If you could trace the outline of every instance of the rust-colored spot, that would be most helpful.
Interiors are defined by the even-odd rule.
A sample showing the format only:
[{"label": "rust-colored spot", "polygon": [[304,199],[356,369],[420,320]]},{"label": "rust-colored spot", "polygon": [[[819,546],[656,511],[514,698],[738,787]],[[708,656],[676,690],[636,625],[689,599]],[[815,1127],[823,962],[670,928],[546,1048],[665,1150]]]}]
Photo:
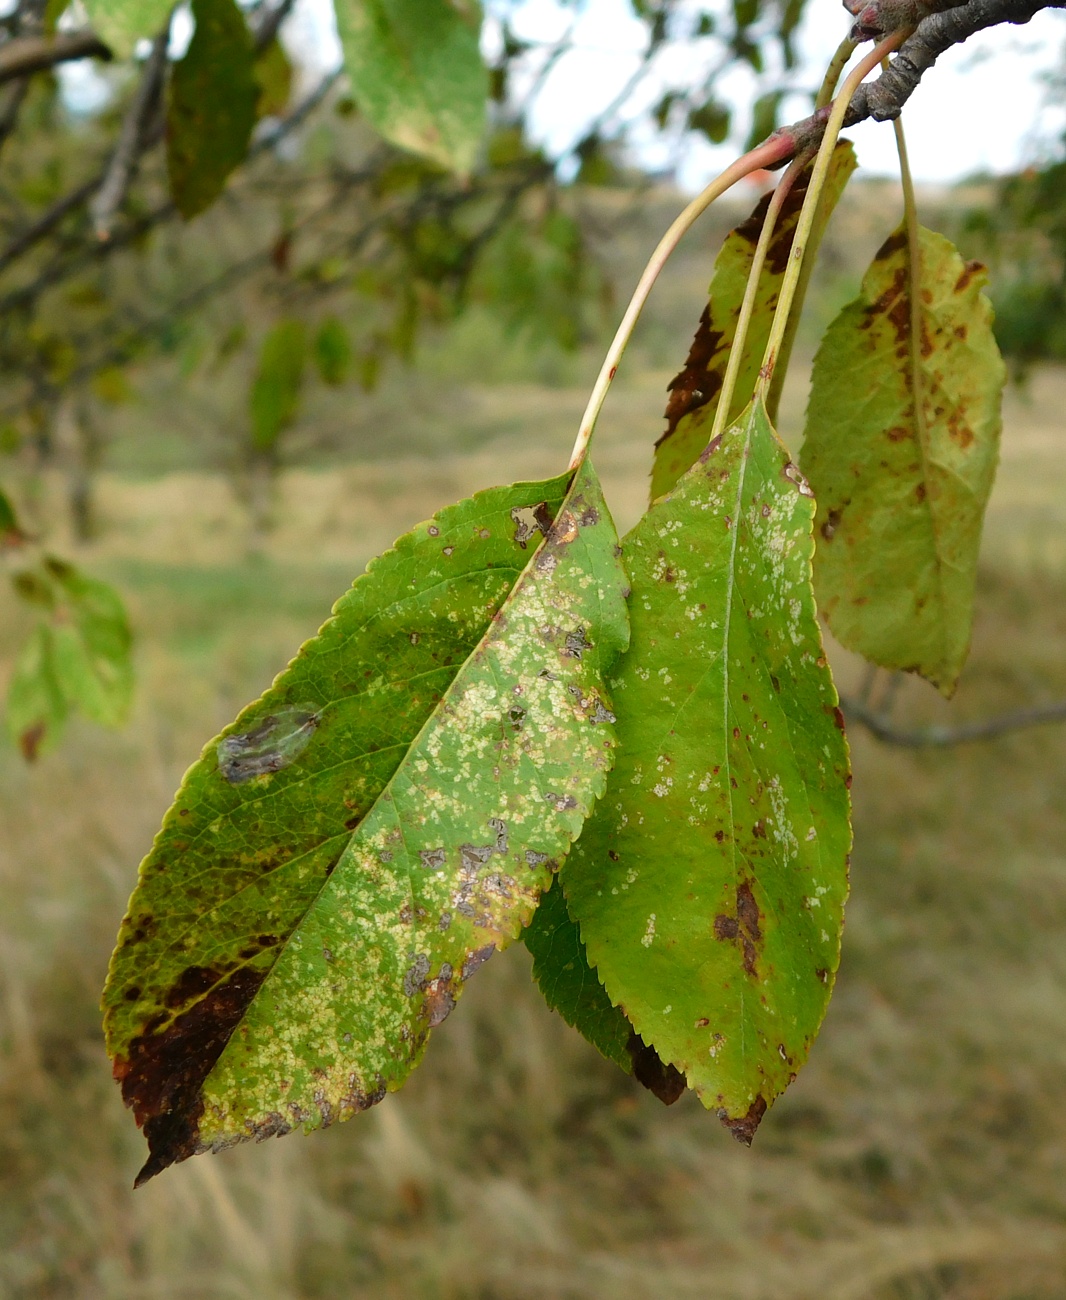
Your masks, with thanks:
[{"label": "rust-colored spot", "polygon": [[982,263],[975,260],[967,263],[963,271],[960,275],[954,287],[954,293],[962,293],[967,287],[975,276],[983,273],[986,269]]},{"label": "rust-colored spot", "polygon": [[760,925],[761,921],[761,913],[750,885],[747,881],[742,881],[737,887],[737,910],[738,918],[753,940],[761,940],[762,936]]},{"label": "rust-colored spot", "polygon": [[906,246],[907,238],[905,231],[901,229],[895,232],[887,238],[875,255],[874,261],[888,260],[896,252]]},{"label": "rust-colored spot", "polygon": [[715,938],[719,940],[732,940],[736,938],[739,932],[739,924],[736,917],[721,914],[715,917],[714,926]]},{"label": "rust-colored spot", "polygon": [[750,1147],[759,1125],[767,1109],[767,1104],[761,1095],[755,1098],[745,1115],[740,1117],[731,1117],[724,1108],[718,1110],[717,1115],[722,1123],[732,1134],[736,1140]]},{"label": "rust-colored spot", "polygon": [[20,751],[24,759],[29,763],[35,762],[39,754],[40,747],[45,737],[47,726],[42,720],[21,731],[18,740]]},{"label": "rust-colored spot", "polygon": [[913,436],[911,431],[902,426],[894,426],[886,431],[886,436],[890,442],[897,443]]},{"label": "rust-colored spot", "polygon": [[465,960],[461,969],[461,978],[464,982],[491,957],[495,950],[495,944],[488,944],[469,953]]},{"label": "rust-colored spot", "polygon": [[667,1106],[679,1100],[686,1087],[685,1077],[671,1064],[664,1062],[653,1047],[646,1042],[634,1031],[630,1037],[626,1049],[632,1063],[634,1078]]}]

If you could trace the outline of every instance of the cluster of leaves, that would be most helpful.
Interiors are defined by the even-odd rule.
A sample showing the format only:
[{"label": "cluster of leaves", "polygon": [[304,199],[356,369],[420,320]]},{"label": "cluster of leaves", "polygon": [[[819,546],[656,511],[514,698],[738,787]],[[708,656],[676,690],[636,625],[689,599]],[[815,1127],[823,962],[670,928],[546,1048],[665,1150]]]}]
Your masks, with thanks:
[{"label": "cluster of leaves", "polygon": [[[969,638],[980,523],[996,458],[1002,376],[980,269],[909,217],[878,251],[859,296],[832,325],[816,361],[801,473],[772,429],[765,347],[779,311],[799,310],[784,291],[802,204],[823,204],[823,223],[855,167],[849,145],[838,146],[819,194],[801,175],[771,231],[768,199],[724,243],[688,362],[671,387],[667,431],[655,450],[651,507],[620,541],[587,455],[558,479],[492,489],[437,513],[370,565],[267,693],[208,744],[188,774],[145,863],[118,940],[104,1001],[115,1074],[150,1144],[141,1180],[194,1153],[348,1119],[403,1083],[472,974],[495,952],[522,936],[546,1000],[606,1056],[668,1103],[690,1087],[744,1143],[805,1060],[824,1014],[838,965],[850,843],[848,757],[841,712],[820,636],[819,610],[842,642],[881,666],[915,670],[950,694]],[[735,400],[719,414],[730,353],[742,354]],[[746,333],[738,326],[746,294],[754,307]]]},{"label": "cluster of leaves", "polygon": [[[137,393],[126,372],[159,351],[180,353],[182,374],[232,363],[242,375],[242,411],[215,411],[214,423],[233,432],[223,460],[251,502],[258,471],[274,474],[313,373],[331,387],[354,381],[369,390],[389,357],[411,358],[421,330],[452,321],[472,303],[496,312],[508,331],[571,350],[585,338],[602,282],[549,159],[528,144],[510,73],[534,48],[514,35],[506,3],[494,10],[503,34],[503,51],[488,69],[479,52],[480,9],[450,0],[336,0],[350,95],[325,97],[329,77],[302,102],[294,102],[295,72],[277,35],[287,0],[194,0],[187,11],[192,37],[183,49],[172,40],[173,6],[163,0],[90,0],[82,7],[22,0],[0,24],[0,45],[8,55],[52,37],[62,59],[62,33],[87,17],[97,38],[78,50],[109,61],[110,106],[86,120],[70,115],[50,67],[1,75],[0,136],[9,182],[0,202],[0,359],[5,376],[0,451],[18,450],[32,473],[50,462],[63,403],[71,392],[87,394],[96,427],[107,429],[110,408]],[[648,33],[647,66],[669,39],[717,41],[720,69],[737,58],[761,70],[767,46],[780,42],[786,57],[802,4],[745,0],[719,23],[672,0],[633,0]],[[669,100],[691,127],[721,138],[730,125],[713,98],[713,71],[705,83]],[[295,163],[273,147],[314,112],[320,99],[330,107]],[[594,180],[604,155],[597,127],[581,147],[581,181]],[[71,508],[89,492],[96,447],[84,450]]]},{"label": "cluster of leaves", "polygon": [[[18,562],[10,573],[13,591],[36,615],[34,626],[15,663],[7,695],[7,723],[9,732],[28,762],[55,745],[71,713],[78,711],[103,726],[118,727],[125,722],[131,702],[133,682],[130,629],[121,600],[111,587],[78,571],[72,564],[45,553],[32,563]],[[0,557],[21,555],[32,545],[7,497],[0,493]]]}]

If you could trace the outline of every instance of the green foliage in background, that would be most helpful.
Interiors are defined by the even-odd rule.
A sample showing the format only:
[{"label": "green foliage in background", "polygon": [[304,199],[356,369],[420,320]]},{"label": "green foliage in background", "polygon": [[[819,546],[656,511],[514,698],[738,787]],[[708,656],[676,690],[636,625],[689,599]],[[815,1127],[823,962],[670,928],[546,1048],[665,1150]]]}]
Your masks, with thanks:
[{"label": "green foliage in background", "polygon": [[29,761],[55,745],[70,714],[76,710],[103,726],[120,727],[128,715],[133,691],[132,638],[123,604],[115,591],[107,584],[85,576],[67,562],[46,554],[38,565],[16,570],[11,581],[20,599],[39,614],[36,626],[21,650],[7,691],[7,730]]},{"label": "green foliage in background", "polygon": [[265,338],[261,348],[258,368],[250,391],[250,409],[253,447],[259,452],[268,453],[275,449],[280,433],[295,419],[304,375],[307,349],[307,328],[301,319],[287,319],[278,323]]},{"label": "green foliage in background", "polygon": [[206,209],[221,195],[229,175],[245,156],[255,121],[259,90],[255,77],[253,40],[235,0],[192,0],[193,36],[185,55],[174,67],[170,80],[167,110],[167,159],[171,191],[181,215],[188,220]]}]

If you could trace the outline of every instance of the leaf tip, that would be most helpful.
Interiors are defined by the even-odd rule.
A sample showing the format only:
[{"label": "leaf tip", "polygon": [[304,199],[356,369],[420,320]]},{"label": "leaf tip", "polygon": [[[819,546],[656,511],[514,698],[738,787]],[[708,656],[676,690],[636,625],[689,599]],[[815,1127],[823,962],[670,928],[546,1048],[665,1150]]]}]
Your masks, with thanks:
[{"label": "leaf tip", "polygon": [[736,1140],[747,1147],[751,1146],[756,1132],[767,1109],[767,1103],[761,1095],[757,1095],[744,1115],[735,1117],[730,1115],[724,1107],[717,1110],[717,1115],[722,1124],[730,1131]]}]

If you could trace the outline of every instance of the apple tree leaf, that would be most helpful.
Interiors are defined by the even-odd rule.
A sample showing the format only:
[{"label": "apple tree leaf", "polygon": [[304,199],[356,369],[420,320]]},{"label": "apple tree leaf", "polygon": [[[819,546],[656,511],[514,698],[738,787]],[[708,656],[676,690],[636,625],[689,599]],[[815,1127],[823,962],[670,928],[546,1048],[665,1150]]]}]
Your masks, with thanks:
[{"label": "apple tree leaf", "polygon": [[817,496],[815,582],[820,607],[840,643],[884,668],[917,671],[950,696],[968,653],[981,529],[998,459],[1001,395],[1007,375],[993,335],[991,306],[983,291],[985,268],[964,261],[946,237],[920,229],[919,337],[912,338],[908,240],[903,225],[882,246],[865,277],[859,299],[844,308],[828,330],[815,361],[801,462]]},{"label": "apple tree leaf", "polygon": [[[837,698],[821,644],[810,578],[814,502],[757,399],[623,540],[631,582],[632,645],[609,678],[618,719],[619,755],[604,796],[560,873],[568,903],[607,994],[664,1061],[674,1066],[739,1139],[749,1142],[764,1112],[800,1069],[823,1017],[838,964],[850,842],[847,748]],[[696,416],[709,428],[713,415],[706,406]]]},{"label": "apple tree leaf", "polygon": [[131,56],[138,39],[153,37],[163,28],[173,7],[173,0],[84,0],[89,20],[94,30],[119,58]]},{"label": "apple tree leaf", "polygon": [[107,1036],[116,1076],[150,1143],[142,1180],[194,1152],[349,1118],[400,1085],[421,1057],[429,1032],[450,1013],[470,973],[520,934],[606,781],[614,750],[614,718],[601,677],[629,638],[617,535],[588,462],[570,477],[482,492],[417,527],[371,564],[268,692],[210,744],[189,772],[148,858],[122,927],[105,994]]},{"label": "apple tree leaf", "polygon": [[172,67],[167,104],[167,163],[171,194],[183,218],[190,219],[208,208],[220,195],[231,172],[244,160],[255,122],[260,89],[257,81],[254,41],[236,0],[191,0],[195,29],[184,57]]},{"label": "apple tree leaf", "polygon": [[355,97],[368,120],[387,140],[463,175],[474,166],[485,130],[488,77],[479,50],[480,6],[460,0],[335,0],[337,24]]}]

